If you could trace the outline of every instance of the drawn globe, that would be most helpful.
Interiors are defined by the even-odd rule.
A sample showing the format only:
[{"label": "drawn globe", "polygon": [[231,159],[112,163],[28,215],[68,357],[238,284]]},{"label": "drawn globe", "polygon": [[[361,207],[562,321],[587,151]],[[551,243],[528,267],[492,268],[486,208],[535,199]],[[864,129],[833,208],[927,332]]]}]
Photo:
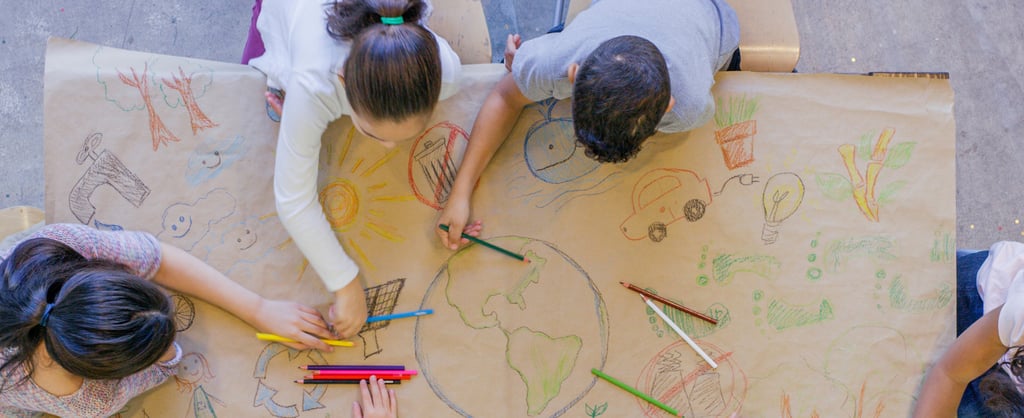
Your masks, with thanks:
[{"label": "drawn globe", "polygon": [[452,255],[440,269],[424,296],[422,308],[434,308],[434,314],[417,320],[415,332],[415,350],[421,372],[437,396],[453,410],[464,416],[558,417],[576,405],[596,383],[591,368],[602,368],[606,360],[608,339],[607,313],[601,296],[585,271],[564,253],[550,243],[522,237],[496,237],[487,241],[527,257],[531,262],[525,263],[478,244],[469,245]]}]

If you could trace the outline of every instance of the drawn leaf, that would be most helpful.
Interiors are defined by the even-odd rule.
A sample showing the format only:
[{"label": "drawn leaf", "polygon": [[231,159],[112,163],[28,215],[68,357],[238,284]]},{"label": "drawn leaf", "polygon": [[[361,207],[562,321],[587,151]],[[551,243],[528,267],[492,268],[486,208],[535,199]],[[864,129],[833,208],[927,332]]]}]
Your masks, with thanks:
[{"label": "drawn leaf", "polygon": [[606,402],[601,405],[597,406],[595,409],[595,414],[594,416],[600,415],[606,412],[608,407],[608,403]]},{"label": "drawn leaf", "polygon": [[816,182],[826,197],[833,200],[843,200],[852,196],[852,186],[849,180],[845,177],[841,175],[833,173],[816,174]]},{"label": "drawn leaf", "polygon": [[896,169],[905,165],[909,161],[917,142],[905,142],[896,145],[889,149],[883,167]]},{"label": "drawn leaf", "polygon": [[894,195],[898,193],[901,189],[905,187],[907,183],[906,181],[896,181],[885,185],[882,189],[878,194],[877,202],[881,205],[891,202]]},{"label": "drawn leaf", "polygon": [[590,404],[585,404],[586,412],[587,415],[591,417],[592,417],[596,416],[594,414],[595,408],[589,405]]}]

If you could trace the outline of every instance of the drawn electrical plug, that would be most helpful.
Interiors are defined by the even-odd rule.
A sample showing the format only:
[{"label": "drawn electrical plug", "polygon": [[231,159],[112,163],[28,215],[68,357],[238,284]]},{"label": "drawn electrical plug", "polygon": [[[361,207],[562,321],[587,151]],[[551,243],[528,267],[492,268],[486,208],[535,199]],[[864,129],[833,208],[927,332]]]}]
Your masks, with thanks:
[{"label": "drawn electrical plug", "polygon": [[728,184],[733,180],[738,180],[742,186],[749,186],[760,181],[759,177],[751,173],[747,173],[743,174],[735,175],[725,181],[719,191],[715,192],[714,195],[716,197],[721,195]]},{"label": "drawn electrical plug", "polygon": [[140,206],[150,192],[149,188],[112,153],[107,150],[97,151],[102,139],[102,133],[92,133],[85,139],[82,147],[76,157],[76,163],[81,166],[89,160],[93,161],[83,175],[72,188],[69,194],[69,204],[72,214],[82,223],[88,225],[95,214],[96,209],[89,199],[97,188],[103,185],[109,185],[130,203],[136,207]]}]

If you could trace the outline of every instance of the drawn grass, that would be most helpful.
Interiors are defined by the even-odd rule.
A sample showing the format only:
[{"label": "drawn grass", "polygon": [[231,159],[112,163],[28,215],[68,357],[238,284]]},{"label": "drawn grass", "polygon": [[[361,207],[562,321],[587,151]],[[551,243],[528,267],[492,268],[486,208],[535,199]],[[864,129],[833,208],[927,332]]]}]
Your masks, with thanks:
[{"label": "drawn grass", "polygon": [[728,98],[724,106],[722,98],[716,98],[716,111],[714,117],[716,127],[720,129],[738,123],[751,120],[754,113],[759,109],[759,97],[753,97],[749,98],[745,94],[741,96],[732,96]]}]

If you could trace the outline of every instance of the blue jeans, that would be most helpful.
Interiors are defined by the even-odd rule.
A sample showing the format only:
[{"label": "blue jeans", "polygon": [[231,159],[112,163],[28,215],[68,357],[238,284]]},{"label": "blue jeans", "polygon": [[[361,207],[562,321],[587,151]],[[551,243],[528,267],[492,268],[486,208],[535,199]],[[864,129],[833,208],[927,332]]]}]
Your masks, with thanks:
[{"label": "blue jeans", "polygon": [[[957,307],[956,315],[958,336],[983,315],[983,302],[977,290],[977,272],[988,256],[988,251],[979,251],[973,252],[957,251]],[[979,389],[979,379],[975,379],[967,386],[958,408],[958,417],[989,417],[994,416],[984,405]]]}]

